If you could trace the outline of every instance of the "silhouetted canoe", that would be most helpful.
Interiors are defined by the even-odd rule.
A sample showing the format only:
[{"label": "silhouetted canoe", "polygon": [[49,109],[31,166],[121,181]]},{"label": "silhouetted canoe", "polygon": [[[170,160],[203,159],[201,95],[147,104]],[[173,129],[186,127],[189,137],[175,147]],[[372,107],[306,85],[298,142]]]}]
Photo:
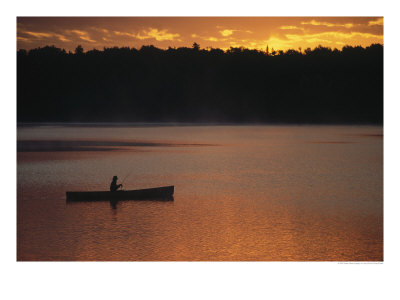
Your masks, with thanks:
[{"label": "silhouetted canoe", "polygon": [[128,200],[149,200],[147,199],[156,200],[173,200],[174,186],[168,186],[162,187],[136,190],[125,190],[112,192],[108,191],[77,192],[66,192],[66,197],[67,201],[104,201],[111,200],[109,201]]}]

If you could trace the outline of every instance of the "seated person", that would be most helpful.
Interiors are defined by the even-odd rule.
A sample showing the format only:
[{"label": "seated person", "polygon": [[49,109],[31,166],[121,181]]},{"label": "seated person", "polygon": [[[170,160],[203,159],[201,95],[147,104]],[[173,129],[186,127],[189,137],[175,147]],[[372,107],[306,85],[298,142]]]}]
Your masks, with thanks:
[{"label": "seated person", "polygon": [[113,191],[117,191],[121,186],[122,188],[122,184],[117,184],[117,181],[118,177],[116,176],[114,176],[110,185],[110,191],[115,192]]}]

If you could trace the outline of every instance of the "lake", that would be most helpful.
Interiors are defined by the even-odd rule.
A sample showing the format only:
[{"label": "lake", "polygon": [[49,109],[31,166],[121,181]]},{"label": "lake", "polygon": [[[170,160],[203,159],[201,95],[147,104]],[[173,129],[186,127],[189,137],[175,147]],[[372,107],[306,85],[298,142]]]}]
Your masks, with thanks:
[{"label": "lake", "polygon": [[[383,128],[379,126],[273,126],[269,125],[235,126],[154,125],[66,124],[47,124],[43,125],[19,125],[17,131],[17,260],[22,261],[358,261],[383,261]],[[108,202],[66,202],[66,191],[108,190],[114,174],[127,190],[170,185],[175,185],[174,201],[119,201],[115,208]]]}]

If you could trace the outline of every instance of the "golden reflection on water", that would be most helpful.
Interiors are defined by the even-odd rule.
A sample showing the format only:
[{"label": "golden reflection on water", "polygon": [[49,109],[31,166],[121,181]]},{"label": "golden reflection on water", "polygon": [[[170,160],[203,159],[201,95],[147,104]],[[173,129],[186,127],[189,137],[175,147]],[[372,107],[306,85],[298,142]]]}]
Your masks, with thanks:
[{"label": "golden reflection on water", "polygon": [[[127,139],[151,137],[156,141],[173,141],[180,147],[135,147],[119,151],[84,151],[18,152],[17,247],[17,260],[26,260],[187,261],[383,261],[383,159],[381,127],[344,127],[248,126],[199,128],[190,126],[183,128],[130,128],[114,129],[113,134]],[[114,209],[108,202],[92,203],[88,202],[67,204],[65,200],[65,190],[107,190],[111,177],[116,174],[121,178],[130,173],[123,185],[128,189],[175,184],[175,200],[171,202],[145,201],[120,201]],[[29,128],[30,134],[22,131],[18,136],[27,138],[31,135],[38,139],[44,136],[58,136],[47,127],[42,131]],[[84,128],[78,132],[81,139],[94,132],[97,137],[102,134],[92,128],[86,133]],[[67,139],[73,138],[76,129],[61,128]],[[204,147],[191,146],[184,143],[206,143]]]}]

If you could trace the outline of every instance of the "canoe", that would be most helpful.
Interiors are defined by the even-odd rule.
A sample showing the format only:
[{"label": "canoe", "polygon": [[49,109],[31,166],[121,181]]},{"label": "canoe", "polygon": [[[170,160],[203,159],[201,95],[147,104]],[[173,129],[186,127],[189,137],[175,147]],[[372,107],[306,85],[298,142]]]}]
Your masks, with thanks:
[{"label": "canoe", "polygon": [[150,188],[146,189],[132,190],[125,190],[112,192],[108,191],[102,191],[80,192],[66,192],[66,201],[101,201],[136,200],[173,200],[174,186],[166,186],[164,187]]}]

